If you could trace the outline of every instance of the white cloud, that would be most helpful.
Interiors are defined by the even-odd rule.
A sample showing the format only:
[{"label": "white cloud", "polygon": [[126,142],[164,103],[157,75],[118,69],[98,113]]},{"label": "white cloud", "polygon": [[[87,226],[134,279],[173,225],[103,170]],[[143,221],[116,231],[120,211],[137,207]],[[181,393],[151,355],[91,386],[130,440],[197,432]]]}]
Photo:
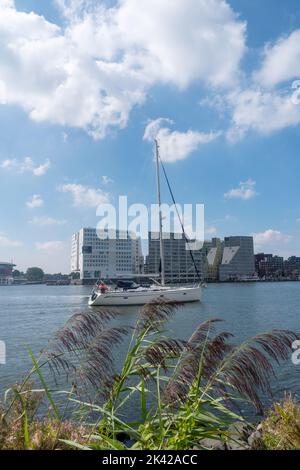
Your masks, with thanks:
[{"label": "white cloud", "polygon": [[64,243],[61,241],[50,241],[46,242],[37,242],[36,245],[37,250],[42,251],[46,251],[50,253],[54,251],[60,251],[64,249]]},{"label": "white cloud", "polygon": [[198,149],[201,145],[210,143],[217,138],[220,134],[215,132],[205,133],[190,130],[186,132],[173,131],[168,127],[161,127],[164,125],[173,123],[170,119],[160,118],[149,123],[145,130],[144,139],[151,142],[155,139],[157,139],[160,147],[160,156],[163,161],[170,163],[185,159],[192,153]]},{"label": "white cloud", "polygon": [[72,183],[74,184],[66,184],[62,185],[57,189],[61,192],[66,193],[71,193],[73,200],[73,205],[77,207],[96,207],[101,204],[109,202],[109,194],[100,189],[93,188],[79,184]]},{"label": "white cloud", "polygon": [[255,189],[256,183],[253,179],[249,179],[248,180],[244,182],[240,182],[238,188],[232,189],[225,193],[224,196],[227,199],[237,199],[248,200],[258,195],[258,194]]},{"label": "white cloud", "polygon": [[31,157],[26,157],[21,161],[14,159],[7,159],[1,162],[0,167],[7,170],[15,170],[20,173],[29,172],[36,176],[42,176],[46,174],[49,169],[51,165],[50,161],[51,160],[47,159],[44,164],[36,165]]},{"label": "white cloud", "polygon": [[232,93],[227,98],[228,104],[232,111],[232,120],[231,127],[227,135],[228,139],[233,142],[242,137],[249,131],[255,131],[264,135],[269,135],[285,128],[298,125],[300,122],[300,106],[293,103],[291,90],[283,91],[267,91],[257,88],[253,88]]},{"label": "white cloud", "polygon": [[245,51],[245,41],[246,25],[238,17],[227,2],[223,0],[140,0],[122,0],[109,9],[103,2],[72,0],[57,0],[65,16],[64,28],[49,22],[37,14],[18,11],[14,8],[5,8],[14,3],[1,0],[0,45],[1,49],[0,68],[0,99],[3,104],[15,104],[21,106],[33,120],[50,122],[84,129],[95,138],[103,138],[111,126],[121,128],[126,126],[132,108],[145,100],[151,87],[157,84],[171,84],[183,89],[194,82],[200,81],[213,86],[232,86],[239,76],[239,65]]},{"label": "white cloud", "polygon": [[113,183],[113,180],[107,176],[105,175],[104,174],[101,178],[102,183],[106,185]]},{"label": "white cloud", "polygon": [[56,226],[63,225],[64,225],[68,222],[65,220],[61,220],[50,217],[44,216],[42,217],[34,217],[31,221],[30,219],[29,223],[40,226],[53,226],[58,225]]},{"label": "white cloud", "polygon": [[48,159],[45,163],[38,166],[33,169],[33,174],[36,176],[42,176],[47,173],[51,165],[49,160]]},{"label": "white cloud", "polygon": [[266,245],[271,246],[275,244],[282,243],[287,243],[292,240],[293,237],[289,235],[284,234],[277,230],[269,229],[264,232],[258,233],[254,233],[253,235],[255,244],[258,246],[264,246]]},{"label": "white cloud", "polygon": [[0,167],[3,169],[11,169],[16,167],[16,161],[12,159],[7,159],[3,161],[2,160]]},{"label": "white cloud", "polygon": [[63,16],[69,20],[76,21],[80,20],[85,16],[87,12],[95,12],[97,9],[97,3],[99,6],[99,0],[54,0],[54,2]]},{"label": "white cloud", "polygon": [[23,245],[23,244],[21,241],[13,240],[10,239],[5,236],[6,235],[0,232],[0,247],[6,248],[10,248],[19,247]]},{"label": "white cloud", "polygon": [[163,125],[173,125],[174,123],[171,119],[165,118],[160,118],[153,120],[149,121],[149,122],[146,127],[144,133],[144,140],[151,141],[152,141],[157,138],[158,134],[161,129]]},{"label": "white cloud", "polygon": [[265,47],[261,67],[253,73],[251,77],[246,81],[247,85],[243,88],[239,86],[227,93],[215,93],[201,100],[200,105],[214,108],[222,118],[229,118],[231,122],[226,135],[228,140],[233,143],[241,139],[249,132],[255,132],[265,136],[269,136],[274,133],[300,124],[300,29],[293,31],[288,37],[279,38],[273,46],[269,44]]},{"label": "white cloud", "polygon": [[4,8],[2,9],[9,8],[13,8],[14,6],[14,0],[0,0],[0,8]]},{"label": "white cloud", "polygon": [[280,83],[300,77],[300,29],[294,31],[288,36],[279,38],[274,45],[269,45],[265,48],[263,62],[261,68],[254,75],[254,79],[265,87],[270,87],[278,85]]},{"label": "white cloud", "polygon": [[[286,128],[295,126],[300,124],[300,107],[299,102],[300,96],[299,91],[300,81],[293,84],[292,80],[300,77],[300,29],[292,32],[289,36],[279,38],[274,45],[268,44],[265,48],[260,69],[254,72],[248,88],[237,90],[228,94],[224,99],[231,114],[231,126],[227,134],[228,140],[233,142],[241,138],[250,130],[267,136]],[[292,82],[288,86],[284,83],[288,81]]]},{"label": "white cloud", "polygon": [[34,195],[26,202],[26,206],[31,209],[38,208],[43,206],[44,202],[40,195]]}]

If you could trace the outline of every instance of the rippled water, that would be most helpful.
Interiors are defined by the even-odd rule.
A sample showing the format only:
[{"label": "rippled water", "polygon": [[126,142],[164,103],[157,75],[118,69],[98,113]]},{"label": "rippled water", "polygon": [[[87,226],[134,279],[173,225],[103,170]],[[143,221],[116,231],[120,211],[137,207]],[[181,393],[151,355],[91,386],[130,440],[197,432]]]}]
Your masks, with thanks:
[{"label": "rippled water", "polygon": [[[300,332],[300,282],[278,283],[226,284],[211,284],[204,291],[203,302],[199,304],[187,304],[179,309],[169,326],[175,336],[184,339],[188,337],[196,326],[205,319],[218,317],[225,321],[221,328],[234,333],[236,341],[240,341],[254,334],[276,328],[287,328]],[[0,394],[13,383],[19,380],[31,364],[27,352],[28,345],[36,354],[44,347],[51,336],[72,314],[88,309],[87,300],[90,287],[66,286],[59,287],[51,286],[12,286],[10,287],[0,287],[0,340],[5,341],[7,349],[7,365],[0,365]],[[278,369],[278,379],[273,383],[274,397],[280,398],[286,389],[300,396],[300,366],[294,366],[291,361]],[[122,308],[118,324],[133,324],[136,318],[137,307]],[[117,364],[120,363],[126,345],[121,345],[115,354]]]}]

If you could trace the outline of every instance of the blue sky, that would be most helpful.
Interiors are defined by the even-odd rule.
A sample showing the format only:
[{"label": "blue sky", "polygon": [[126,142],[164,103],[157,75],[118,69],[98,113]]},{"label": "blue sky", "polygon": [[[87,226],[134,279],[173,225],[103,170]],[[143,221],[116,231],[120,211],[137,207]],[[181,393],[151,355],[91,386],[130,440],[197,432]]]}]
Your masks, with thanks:
[{"label": "blue sky", "polygon": [[[104,2],[92,0],[61,0],[42,2],[35,0],[0,0],[0,260],[13,260],[21,270],[36,264],[50,272],[69,271],[70,236],[82,226],[97,225],[96,207],[100,201],[116,202],[119,195],[127,195],[130,203],[155,203],[155,173],[151,144],[144,134],[160,139],[162,154],[178,203],[204,203],[207,236],[244,235],[254,234],[256,250],[276,253],[285,256],[300,255],[300,187],[299,183],[300,93],[292,85],[300,76],[300,6],[297,0],[280,1],[262,0],[173,0]],[[170,201],[164,189],[164,200]]]}]

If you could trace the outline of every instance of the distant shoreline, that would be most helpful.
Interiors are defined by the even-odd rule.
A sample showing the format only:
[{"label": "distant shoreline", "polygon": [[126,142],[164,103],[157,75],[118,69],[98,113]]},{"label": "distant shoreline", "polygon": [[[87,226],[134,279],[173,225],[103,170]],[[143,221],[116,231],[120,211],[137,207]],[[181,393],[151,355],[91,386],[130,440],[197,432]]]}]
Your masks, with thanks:
[{"label": "distant shoreline", "polygon": [[[72,283],[61,283],[58,281],[57,283],[53,282],[50,283],[46,282],[30,282],[18,283],[6,285],[0,285],[0,287],[10,287],[29,286],[41,285],[51,287],[62,287],[71,286],[76,287],[89,286],[93,286],[96,282],[88,282],[80,283],[82,282]],[[274,283],[279,282],[277,283],[288,282],[300,282],[300,279],[269,279],[265,280],[261,279],[261,280],[256,279],[254,280],[241,280],[219,281],[204,281],[207,285],[210,284],[242,284],[265,283]],[[177,285],[176,283],[171,285]]]}]

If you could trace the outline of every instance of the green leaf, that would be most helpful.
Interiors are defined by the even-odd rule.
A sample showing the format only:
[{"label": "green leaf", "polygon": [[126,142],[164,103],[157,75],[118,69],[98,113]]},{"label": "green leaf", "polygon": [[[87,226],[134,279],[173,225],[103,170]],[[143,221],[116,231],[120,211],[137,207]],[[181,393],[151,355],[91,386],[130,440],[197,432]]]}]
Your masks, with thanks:
[{"label": "green leaf", "polygon": [[61,439],[59,439],[59,441],[71,446],[72,447],[76,448],[80,450],[85,450],[89,451],[92,449],[88,447],[80,444],[74,441],[67,440]]},{"label": "green leaf", "polygon": [[43,386],[48,399],[53,409],[55,415],[58,420],[60,420],[60,414],[58,409],[53,399],[50,391],[41,373],[39,364],[38,363],[35,358],[31,349],[29,347],[29,354],[31,358],[34,365],[34,368]]}]

